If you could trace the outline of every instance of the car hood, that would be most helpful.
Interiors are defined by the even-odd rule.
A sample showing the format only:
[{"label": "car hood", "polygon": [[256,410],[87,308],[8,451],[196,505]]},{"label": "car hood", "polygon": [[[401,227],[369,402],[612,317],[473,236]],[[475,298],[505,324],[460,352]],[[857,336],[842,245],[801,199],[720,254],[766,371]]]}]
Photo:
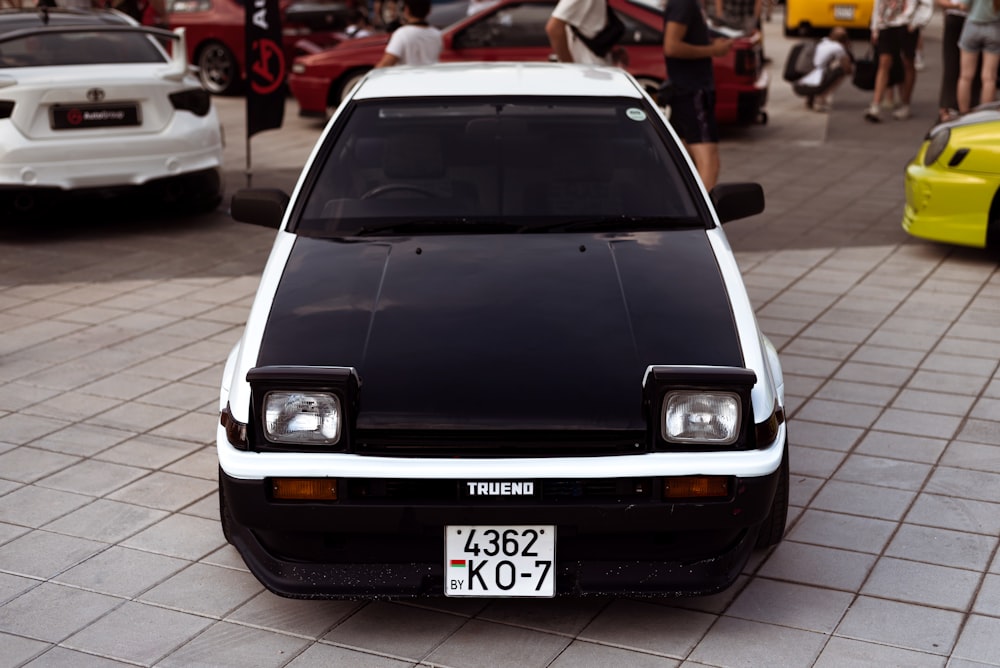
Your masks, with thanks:
[{"label": "car hood", "polygon": [[356,368],[362,383],[358,428],[646,429],[642,409],[642,380],[648,365],[744,365],[729,299],[714,253],[703,229],[611,235],[568,234],[441,236],[344,241],[300,238],[294,244],[275,293],[258,352],[257,365],[347,366]]},{"label": "car hood", "polygon": [[389,34],[379,34],[363,37],[346,39],[329,48],[314,54],[301,56],[298,60],[308,66],[326,63],[337,63],[346,52],[365,52],[382,53],[389,40]]}]

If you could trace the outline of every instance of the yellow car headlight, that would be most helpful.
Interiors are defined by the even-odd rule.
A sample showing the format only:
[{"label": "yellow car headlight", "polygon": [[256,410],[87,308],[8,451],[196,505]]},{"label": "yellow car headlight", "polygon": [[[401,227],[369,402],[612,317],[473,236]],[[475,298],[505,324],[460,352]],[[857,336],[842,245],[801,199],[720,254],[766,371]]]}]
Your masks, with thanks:
[{"label": "yellow car headlight", "polygon": [[931,166],[942,154],[948,145],[950,138],[951,132],[949,128],[943,128],[931,136],[928,146],[924,154],[924,166]]}]

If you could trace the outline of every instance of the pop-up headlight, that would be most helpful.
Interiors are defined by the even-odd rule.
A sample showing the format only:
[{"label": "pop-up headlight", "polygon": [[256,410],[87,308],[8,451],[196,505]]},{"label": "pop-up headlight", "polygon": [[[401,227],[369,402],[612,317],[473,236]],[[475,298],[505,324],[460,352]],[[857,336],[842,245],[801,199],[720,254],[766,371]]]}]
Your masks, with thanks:
[{"label": "pop-up headlight", "polygon": [[649,435],[655,450],[713,449],[753,447],[756,441],[754,430],[748,430],[746,425],[754,420],[749,393],[756,382],[756,375],[751,369],[733,367],[695,366],[652,366],[647,369],[644,380],[644,399],[648,417]]},{"label": "pop-up headlight", "polygon": [[251,450],[302,450],[324,452],[342,452],[349,449],[351,426],[356,417],[360,383],[354,369],[345,367],[273,366],[254,368],[246,375],[251,387],[252,403],[251,431],[253,435]]},{"label": "pop-up headlight", "polygon": [[662,436],[667,442],[682,443],[709,443],[721,445],[729,445],[735,442],[740,434],[741,421],[741,403],[739,395],[728,392],[718,392],[683,390],[681,391],[670,391],[664,396],[662,411]]},{"label": "pop-up headlight", "polygon": [[293,444],[299,443],[325,445],[335,444],[339,441],[342,418],[342,410],[339,398],[332,394],[320,392],[303,392],[271,391],[264,397],[263,422],[266,436],[270,441]]}]

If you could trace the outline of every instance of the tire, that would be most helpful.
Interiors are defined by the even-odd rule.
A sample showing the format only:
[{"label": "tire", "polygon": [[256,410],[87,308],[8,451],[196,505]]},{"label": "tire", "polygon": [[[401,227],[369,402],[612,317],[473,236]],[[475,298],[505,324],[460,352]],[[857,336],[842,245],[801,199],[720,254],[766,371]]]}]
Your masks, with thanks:
[{"label": "tire", "polygon": [[786,436],[783,456],[779,471],[778,482],[771,508],[767,516],[760,525],[754,549],[763,549],[779,544],[783,538],[787,516],[789,496],[789,467],[788,444]]},{"label": "tire", "polygon": [[361,78],[365,76],[371,68],[350,70],[340,79],[336,89],[336,93],[331,95],[330,104],[330,112],[332,113],[340,104]]},{"label": "tire", "polygon": [[233,52],[226,46],[220,42],[210,41],[200,47],[196,59],[199,78],[204,88],[209,92],[216,95],[228,95],[236,92],[241,84],[239,67]]},{"label": "tire", "polygon": [[228,543],[232,544],[231,532],[232,518],[225,498],[224,489],[222,482],[222,471],[220,467],[218,475],[219,481],[218,491],[220,522],[224,537]]}]

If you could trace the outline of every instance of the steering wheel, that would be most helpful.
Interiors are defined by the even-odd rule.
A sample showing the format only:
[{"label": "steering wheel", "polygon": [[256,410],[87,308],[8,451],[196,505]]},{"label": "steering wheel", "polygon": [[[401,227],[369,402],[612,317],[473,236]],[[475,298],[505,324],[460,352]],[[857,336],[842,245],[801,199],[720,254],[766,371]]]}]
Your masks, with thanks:
[{"label": "steering wheel", "polygon": [[374,187],[363,194],[360,199],[364,200],[378,197],[395,192],[408,192],[417,194],[429,198],[435,198],[439,196],[435,193],[423,187],[411,184],[397,183],[390,183]]}]

